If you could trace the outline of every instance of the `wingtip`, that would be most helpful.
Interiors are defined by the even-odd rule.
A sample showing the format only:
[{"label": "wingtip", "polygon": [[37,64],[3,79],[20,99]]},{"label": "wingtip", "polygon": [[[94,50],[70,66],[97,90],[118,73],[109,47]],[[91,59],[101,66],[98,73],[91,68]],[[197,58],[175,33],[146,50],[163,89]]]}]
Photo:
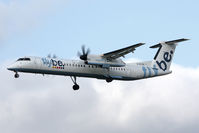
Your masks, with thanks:
[{"label": "wingtip", "polygon": [[186,41],[190,40],[192,39],[183,38],[185,42]]},{"label": "wingtip", "polygon": [[147,43],[140,43],[137,45],[141,45],[139,46],[144,45]]}]

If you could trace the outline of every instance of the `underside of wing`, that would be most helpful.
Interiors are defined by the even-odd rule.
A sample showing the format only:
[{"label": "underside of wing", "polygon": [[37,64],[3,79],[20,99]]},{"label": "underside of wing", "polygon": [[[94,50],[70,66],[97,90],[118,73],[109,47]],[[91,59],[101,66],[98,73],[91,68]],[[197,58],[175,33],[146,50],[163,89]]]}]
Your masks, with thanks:
[{"label": "underside of wing", "polygon": [[124,58],[124,54],[125,55],[131,52],[133,53],[137,47],[144,45],[144,43],[140,43],[127,47],[117,50],[103,54],[102,57],[107,59],[108,60],[113,60],[123,56]]}]

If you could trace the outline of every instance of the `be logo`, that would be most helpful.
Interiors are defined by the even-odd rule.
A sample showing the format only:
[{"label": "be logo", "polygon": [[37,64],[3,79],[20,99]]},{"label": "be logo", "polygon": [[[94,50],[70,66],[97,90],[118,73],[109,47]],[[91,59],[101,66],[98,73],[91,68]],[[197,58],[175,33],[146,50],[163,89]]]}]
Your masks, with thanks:
[{"label": "be logo", "polygon": [[170,52],[165,52],[163,55],[163,60],[159,61],[161,62],[157,61],[156,62],[160,69],[164,70],[163,71],[167,70],[167,66],[168,68],[167,63],[171,62],[173,53],[172,49]]},{"label": "be logo", "polygon": [[59,59],[58,61],[51,59],[51,61],[54,69],[55,68],[60,69],[64,69],[65,64],[61,61]]},{"label": "be logo", "polygon": [[63,67],[65,65],[61,62],[63,61],[58,60],[58,61],[51,59],[53,66],[59,66]]}]

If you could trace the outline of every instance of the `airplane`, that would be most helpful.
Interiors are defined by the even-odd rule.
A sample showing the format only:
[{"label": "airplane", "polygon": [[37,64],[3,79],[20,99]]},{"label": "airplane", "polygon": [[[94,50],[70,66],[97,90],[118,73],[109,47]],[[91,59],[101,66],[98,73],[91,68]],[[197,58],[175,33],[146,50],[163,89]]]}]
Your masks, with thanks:
[{"label": "airplane", "polygon": [[114,80],[123,80],[128,81],[137,80],[155,77],[169,74],[171,73],[170,66],[174,55],[175,49],[178,43],[189,40],[184,38],[180,39],[161,42],[157,44],[150,47],[151,48],[159,48],[153,60],[133,63],[126,63],[119,57],[124,57],[125,55],[135,51],[137,47],[144,45],[146,43],[140,43],[133,45],[117,50],[99,55],[90,55],[90,49],[86,49],[84,45],[82,47],[82,53],[78,52],[78,57],[79,55],[80,60],[69,60],[47,57],[39,57],[27,56],[20,58],[13,64],[6,69],[10,70],[15,72],[14,78],[19,78],[18,72],[42,74],[60,75],[65,76],[70,76],[73,83],[74,83],[73,88],[74,90],[78,90],[80,88],[77,82],[77,77],[85,77],[106,80],[108,83]]}]

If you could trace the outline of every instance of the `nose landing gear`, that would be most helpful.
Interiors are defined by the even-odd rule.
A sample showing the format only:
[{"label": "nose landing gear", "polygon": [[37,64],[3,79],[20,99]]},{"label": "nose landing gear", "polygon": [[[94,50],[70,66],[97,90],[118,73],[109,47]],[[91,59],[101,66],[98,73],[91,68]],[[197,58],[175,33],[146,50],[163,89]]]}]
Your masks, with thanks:
[{"label": "nose landing gear", "polygon": [[74,84],[73,86],[73,90],[79,90],[80,87],[79,86],[76,82],[76,76],[71,76],[71,79]]},{"label": "nose landing gear", "polygon": [[16,72],[14,76],[15,78],[19,78],[19,74]]}]

